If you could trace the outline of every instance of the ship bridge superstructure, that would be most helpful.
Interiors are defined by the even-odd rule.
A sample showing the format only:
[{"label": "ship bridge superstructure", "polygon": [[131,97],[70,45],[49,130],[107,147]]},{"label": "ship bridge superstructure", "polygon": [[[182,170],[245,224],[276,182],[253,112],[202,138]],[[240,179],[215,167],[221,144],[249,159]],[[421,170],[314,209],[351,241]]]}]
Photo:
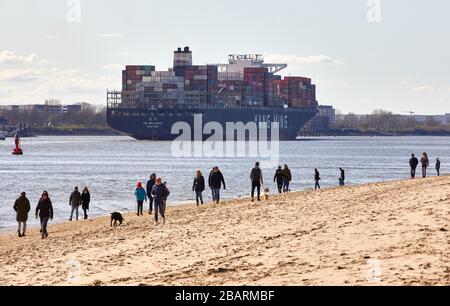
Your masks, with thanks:
[{"label": "ship bridge superstructure", "polygon": [[267,68],[269,73],[275,74],[283,70],[289,66],[284,63],[274,63],[276,64],[268,63],[264,63],[264,56],[261,54],[230,54],[228,57],[228,64],[217,64],[219,73],[228,73],[233,74],[240,73],[244,73],[245,68]]}]

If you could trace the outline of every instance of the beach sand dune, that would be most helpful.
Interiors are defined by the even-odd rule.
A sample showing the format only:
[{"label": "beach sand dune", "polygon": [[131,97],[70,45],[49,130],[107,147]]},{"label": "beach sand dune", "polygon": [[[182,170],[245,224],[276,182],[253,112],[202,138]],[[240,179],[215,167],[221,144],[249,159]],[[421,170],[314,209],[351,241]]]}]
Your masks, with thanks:
[{"label": "beach sand dune", "polygon": [[27,237],[20,239],[11,233],[0,235],[0,285],[450,285],[449,225],[450,215],[450,177],[422,180],[389,182],[316,191],[309,191],[271,197],[270,202],[252,203],[247,199],[227,201],[219,205],[208,205],[198,208],[191,206],[170,208],[167,213],[168,222],[165,226],[153,227],[148,216],[140,218],[132,214],[126,215],[124,225],[116,229],[109,227],[109,217],[49,226],[50,239],[40,240],[38,228],[30,230]]}]

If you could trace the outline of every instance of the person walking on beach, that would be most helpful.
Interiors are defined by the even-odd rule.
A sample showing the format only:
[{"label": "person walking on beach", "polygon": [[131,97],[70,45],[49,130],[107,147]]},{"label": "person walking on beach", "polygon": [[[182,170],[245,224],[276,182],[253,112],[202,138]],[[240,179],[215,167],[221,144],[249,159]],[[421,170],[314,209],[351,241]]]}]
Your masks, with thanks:
[{"label": "person walking on beach", "polygon": [[26,224],[28,219],[28,215],[31,209],[30,203],[26,196],[26,192],[22,192],[20,196],[15,202],[13,208],[15,210],[16,214],[16,220],[18,223],[18,236],[21,237],[25,237],[26,231]]},{"label": "person walking on beach", "polygon": [[81,195],[81,203],[84,214],[84,219],[87,220],[88,218],[87,210],[88,212],[90,208],[90,206],[89,208],[90,202],[90,193],[87,187],[85,187]]},{"label": "person walking on beach", "polygon": [[220,191],[223,184],[224,191],[226,188],[226,186],[224,178],[222,173],[219,169],[218,167],[214,167],[214,168],[209,178],[209,185],[212,190],[213,200],[213,202],[219,204],[220,200]]},{"label": "person walking on beach", "polygon": [[423,178],[426,178],[427,174],[427,169],[429,166],[429,159],[427,153],[424,152],[421,158],[422,172]]},{"label": "person walking on beach", "polygon": [[286,193],[290,192],[289,185],[290,187],[290,183],[292,180],[292,176],[291,171],[288,166],[285,163],[284,168],[282,171],[283,181],[283,192]]},{"label": "person walking on beach", "polygon": [[416,158],[414,154],[411,154],[411,160],[410,158],[409,163],[411,170],[411,179],[415,179],[416,174],[416,170],[419,163],[418,159]]},{"label": "person walking on beach", "polygon": [[277,183],[278,191],[281,194],[283,191],[283,171],[281,166],[279,166],[279,167],[276,171],[274,177],[274,182],[276,182]]},{"label": "person walking on beach", "polygon": [[260,167],[260,163],[256,161],[255,166],[250,173],[251,185],[252,183],[251,197],[251,201],[254,202],[254,197],[255,189],[257,189],[257,201],[261,201],[261,196],[260,198],[261,191],[261,187],[264,183],[263,178],[262,171]]},{"label": "person walking on beach", "polygon": [[315,169],[315,178],[314,176],[315,184],[315,189],[318,190],[316,189],[321,189],[320,184],[320,180],[321,180],[319,171],[317,170],[319,169]]},{"label": "person walking on beach", "polygon": [[53,219],[53,213],[54,213],[51,200],[50,199],[47,191],[44,191],[40,200],[39,200],[35,213],[37,219],[39,214],[41,229],[41,238],[43,239],[48,238],[48,230],[47,232],[48,221]]},{"label": "person walking on beach", "polygon": [[204,203],[202,194],[205,189],[205,179],[202,174],[200,170],[198,170],[194,179],[192,190],[195,192],[196,196],[196,203],[198,207],[200,204],[200,202],[202,206]]},{"label": "person walking on beach", "polygon": [[154,184],[155,186],[156,180],[156,174],[154,173],[150,176],[150,180],[147,183],[146,189],[148,200],[149,198],[149,214],[152,214],[153,208],[153,197],[151,194]]},{"label": "person walking on beach", "polygon": [[340,179],[339,177],[340,186],[345,186],[345,170],[342,168],[340,168]]},{"label": "person walking on beach", "polygon": [[143,205],[144,201],[147,202],[147,195],[146,191],[143,187],[141,182],[138,182],[137,186],[134,193],[136,198],[137,204],[137,216],[143,216]]},{"label": "person walking on beach", "polygon": [[159,214],[160,214],[163,220],[163,224],[165,224],[165,216],[166,202],[170,192],[165,184],[162,184],[162,180],[161,178],[157,178],[154,186],[151,193],[154,198],[154,215],[155,225],[156,227],[159,223]]},{"label": "person walking on beach", "polygon": [[437,175],[440,176],[440,172],[441,164],[439,157],[438,159],[437,157],[435,166],[437,173]]},{"label": "person walking on beach", "polygon": [[77,222],[79,218],[79,208],[81,201],[81,195],[78,189],[78,187],[75,187],[74,191],[71,194],[69,200],[69,206],[71,206],[71,215],[69,221],[72,221],[74,212],[75,212]]}]

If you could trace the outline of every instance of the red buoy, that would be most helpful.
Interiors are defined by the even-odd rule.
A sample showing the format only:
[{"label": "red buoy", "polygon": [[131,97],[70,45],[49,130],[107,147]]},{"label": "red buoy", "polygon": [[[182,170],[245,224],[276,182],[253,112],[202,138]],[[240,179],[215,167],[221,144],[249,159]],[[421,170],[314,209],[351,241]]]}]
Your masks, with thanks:
[{"label": "red buoy", "polygon": [[14,155],[23,155],[23,151],[20,147],[20,138],[18,134],[16,134],[15,137],[15,148],[12,153]]}]

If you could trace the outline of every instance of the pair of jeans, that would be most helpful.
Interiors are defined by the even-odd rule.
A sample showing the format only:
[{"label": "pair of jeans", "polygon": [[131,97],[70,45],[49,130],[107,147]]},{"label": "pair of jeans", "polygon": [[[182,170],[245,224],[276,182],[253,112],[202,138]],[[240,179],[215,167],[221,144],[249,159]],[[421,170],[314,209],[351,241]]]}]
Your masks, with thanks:
[{"label": "pair of jeans", "polygon": [[26,223],[28,222],[24,221],[18,221],[18,232],[24,234],[26,233]]},{"label": "pair of jeans", "polygon": [[427,166],[422,166],[422,172],[423,178],[426,178],[427,174]]},{"label": "pair of jeans", "polygon": [[285,179],[283,181],[283,192],[285,193],[289,192],[289,186],[290,184],[289,180]]},{"label": "pair of jeans", "polygon": [[88,216],[87,212],[88,210],[87,209],[83,209],[84,213],[84,219],[88,219]]},{"label": "pair of jeans", "polygon": [[41,230],[42,238],[46,238],[48,236],[47,227],[49,219],[49,217],[42,217],[40,218]]},{"label": "pair of jeans", "polygon": [[152,195],[148,195],[149,203],[149,213],[151,214],[153,210],[153,207],[154,199]]},{"label": "pair of jeans", "polygon": [[163,200],[156,200],[155,198],[154,203],[154,214],[155,222],[157,223],[159,219],[159,215],[158,217],[159,213],[164,220],[165,218],[165,210],[166,202]]},{"label": "pair of jeans", "polygon": [[277,181],[278,192],[281,194],[283,191],[283,181]]},{"label": "pair of jeans", "polygon": [[79,206],[72,206],[71,214],[70,219],[71,220],[73,219],[74,211],[75,213],[77,222],[79,218]]},{"label": "pair of jeans", "polygon": [[214,188],[212,189],[212,193],[213,201],[215,202],[219,202],[220,200],[220,188]]},{"label": "pair of jeans", "polygon": [[143,205],[144,201],[137,201],[137,214],[139,215],[143,215]]},{"label": "pair of jeans", "polygon": [[414,179],[416,175],[416,168],[411,168],[411,178]]},{"label": "pair of jeans", "polygon": [[259,182],[254,181],[253,183],[252,181],[252,187],[251,196],[253,200],[254,197],[255,189],[257,189],[257,197],[258,201],[260,200],[261,186],[261,182],[257,181]]},{"label": "pair of jeans", "polygon": [[198,207],[201,202],[202,206],[204,204],[202,195],[202,191],[198,191],[194,192],[196,193],[196,201]]},{"label": "pair of jeans", "polygon": [[315,189],[321,189],[319,181],[315,181]]}]

